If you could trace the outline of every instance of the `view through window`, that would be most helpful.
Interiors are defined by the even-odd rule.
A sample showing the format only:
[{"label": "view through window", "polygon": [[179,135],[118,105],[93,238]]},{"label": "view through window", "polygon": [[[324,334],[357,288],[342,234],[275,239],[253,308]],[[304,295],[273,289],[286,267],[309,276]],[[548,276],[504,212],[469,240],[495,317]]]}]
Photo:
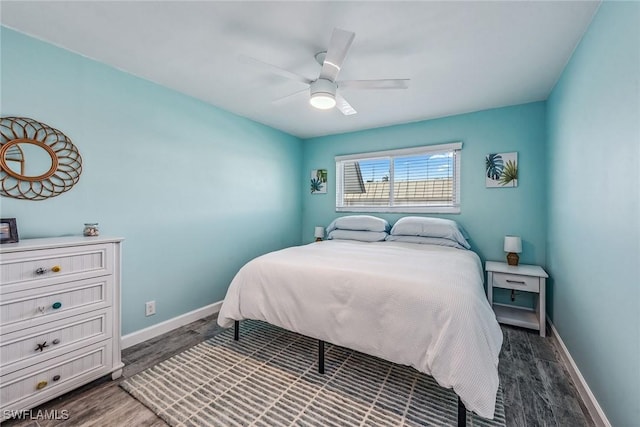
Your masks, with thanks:
[{"label": "view through window", "polygon": [[337,190],[336,211],[433,212],[452,213],[459,212],[460,154],[462,143],[449,144],[336,157],[337,178],[336,183]]}]

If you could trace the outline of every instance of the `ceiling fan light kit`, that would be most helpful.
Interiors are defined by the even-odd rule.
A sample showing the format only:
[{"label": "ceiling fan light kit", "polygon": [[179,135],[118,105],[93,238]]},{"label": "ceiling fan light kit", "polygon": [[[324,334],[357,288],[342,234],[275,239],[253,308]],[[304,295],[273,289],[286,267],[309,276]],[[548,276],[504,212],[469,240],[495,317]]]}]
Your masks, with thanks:
[{"label": "ceiling fan light kit", "polygon": [[[338,87],[354,90],[406,89],[408,85],[409,79],[348,80],[339,82],[337,78],[356,33],[334,28],[327,51],[315,53],[315,59],[322,67],[318,78],[314,80],[257,59],[240,55],[240,61],[255,65],[278,75],[310,86],[309,104],[319,110],[329,110],[335,107],[345,116],[356,114],[357,112],[342,95],[342,89],[337,93]],[[273,101],[279,103],[297,95],[297,92]]]},{"label": "ceiling fan light kit", "polygon": [[328,110],[334,108],[336,104],[335,98],[329,94],[319,93],[321,94],[312,94],[310,100],[310,104],[314,107],[321,110]]},{"label": "ceiling fan light kit", "polygon": [[317,109],[326,110],[334,108],[336,105],[335,92],[336,94],[336,84],[326,79],[318,79],[310,84],[310,104]]}]

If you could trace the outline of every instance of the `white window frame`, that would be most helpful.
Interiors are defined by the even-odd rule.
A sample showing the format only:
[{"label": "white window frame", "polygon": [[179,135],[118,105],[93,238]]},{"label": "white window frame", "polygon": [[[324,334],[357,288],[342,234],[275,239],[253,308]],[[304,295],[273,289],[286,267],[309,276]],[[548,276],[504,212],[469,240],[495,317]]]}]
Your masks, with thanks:
[{"label": "white window frame", "polygon": [[[335,156],[336,168],[336,212],[370,212],[393,213],[437,213],[460,214],[461,161],[462,141],[452,143],[400,149]],[[393,161],[395,157],[402,157],[414,155],[429,154],[453,151],[454,155],[453,168],[454,202],[449,205],[411,206],[393,206],[393,185],[394,181],[393,172]],[[390,178],[390,206],[343,206],[343,185],[344,161],[383,159],[390,159]]]}]

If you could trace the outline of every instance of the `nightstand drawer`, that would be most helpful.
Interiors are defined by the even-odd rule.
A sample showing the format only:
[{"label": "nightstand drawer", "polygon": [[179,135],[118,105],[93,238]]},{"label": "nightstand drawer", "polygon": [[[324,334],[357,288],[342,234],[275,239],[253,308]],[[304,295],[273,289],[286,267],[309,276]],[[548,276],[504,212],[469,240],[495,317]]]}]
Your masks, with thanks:
[{"label": "nightstand drawer", "polygon": [[519,275],[502,273],[493,273],[493,287],[504,288],[538,293],[540,289],[539,278],[537,277]]}]

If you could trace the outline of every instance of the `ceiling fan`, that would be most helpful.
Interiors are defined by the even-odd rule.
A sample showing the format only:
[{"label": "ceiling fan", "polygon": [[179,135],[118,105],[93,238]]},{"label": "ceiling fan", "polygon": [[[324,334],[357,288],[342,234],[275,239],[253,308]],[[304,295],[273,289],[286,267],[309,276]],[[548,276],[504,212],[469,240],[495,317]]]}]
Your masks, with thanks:
[{"label": "ceiling fan", "polygon": [[[409,79],[348,80],[339,81],[337,78],[356,33],[334,28],[327,51],[317,53],[314,58],[322,67],[318,79],[312,80],[295,73],[248,56],[240,55],[240,61],[256,65],[277,75],[309,85],[310,103],[315,108],[326,110],[336,107],[344,115],[356,114],[356,111],[341,94],[342,89],[366,90],[375,89],[407,89]],[[304,89],[272,102],[279,103],[308,90]]]}]

